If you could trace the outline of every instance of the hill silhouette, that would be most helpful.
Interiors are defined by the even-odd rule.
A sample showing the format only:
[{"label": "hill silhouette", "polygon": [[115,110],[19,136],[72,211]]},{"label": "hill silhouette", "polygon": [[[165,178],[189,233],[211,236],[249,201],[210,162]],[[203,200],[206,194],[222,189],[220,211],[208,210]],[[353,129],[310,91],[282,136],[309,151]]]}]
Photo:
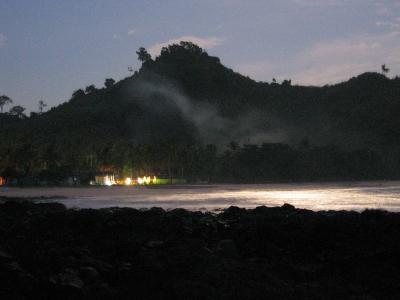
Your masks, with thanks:
[{"label": "hill silhouette", "polygon": [[[326,177],[347,177],[356,157],[359,165],[368,164],[373,156],[372,170],[365,171],[355,170],[351,177],[370,177],[395,176],[400,144],[400,119],[398,115],[400,104],[400,78],[390,79],[379,73],[365,73],[339,84],[316,87],[292,85],[290,79],[279,83],[257,82],[224,66],[217,57],[211,56],[201,48],[189,42],[183,42],[162,49],[161,54],[153,60],[142,47],[138,52],[142,65],[139,71],[118,82],[108,79],[104,88],[91,86],[74,92],[70,100],[41,114],[34,114],[28,118],[6,114],[0,114],[0,171],[4,176],[15,177],[19,174],[46,174],[55,172],[60,179],[79,170],[99,170],[108,165],[122,173],[143,173],[147,170],[167,170],[175,174],[187,169],[193,178],[216,179],[218,172],[232,174],[233,170],[224,169],[224,161],[233,159],[237,162],[244,151],[248,157],[273,155],[281,157],[282,153],[291,152],[270,174],[284,173],[278,179],[305,178],[319,178],[325,165],[334,166],[338,160],[343,172],[333,171]],[[309,170],[310,159],[302,157],[304,151],[315,157],[315,150],[321,159],[313,162],[318,173],[305,175],[296,175],[285,165],[307,165]],[[247,177],[241,174],[242,180],[274,179],[274,175],[252,174]],[[253,158],[256,164],[265,158]],[[243,164],[248,167],[250,163],[246,158]]]}]

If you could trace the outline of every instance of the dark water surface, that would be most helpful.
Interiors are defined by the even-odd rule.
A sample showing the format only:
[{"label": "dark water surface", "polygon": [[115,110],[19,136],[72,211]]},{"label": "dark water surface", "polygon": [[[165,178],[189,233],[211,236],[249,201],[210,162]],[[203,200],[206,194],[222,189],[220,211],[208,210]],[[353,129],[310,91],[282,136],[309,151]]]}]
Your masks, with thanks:
[{"label": "dark water surface", "polygon": [[55,201],[63,203],[68,207],[87,208],[99,208],[116,206],[123,207],[146,208],[156,206],[168,209],[179,207],[189,209],[205,209],[210,210],[227,207],[232,205],[249,208],[262,205],[271,206],[279,206],[285,203],[289,203],[299,208],[304,208],[314,210],[362,210],[367,208],[382,209],[393,211],[400,211],[400,181],[376,181],[370,182],[325,183],[279,184],[233,185],[197,185],[144,187],[140,186],[124,187],[84,187],[72,188],[64,187],[42,188],[18,188],[0,187],[0,196],[15,197],[53,197],[54,199],[44,201]]}]

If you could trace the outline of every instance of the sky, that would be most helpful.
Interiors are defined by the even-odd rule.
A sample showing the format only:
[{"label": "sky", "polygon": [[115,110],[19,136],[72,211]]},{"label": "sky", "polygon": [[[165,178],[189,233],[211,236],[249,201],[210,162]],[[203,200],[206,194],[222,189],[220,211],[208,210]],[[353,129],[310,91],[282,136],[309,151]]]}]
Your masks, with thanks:
[{"label": "sky", "polygon": [[312,85],[324,85],[342,81],[366,71],[380,71],[381,64],[386,64],[390,69],[389,77],[400,74],[400,0],[169,0],[79,0],[0,0],[0,95],[5,94],[13,99],[15,105],[22,105],[29,111],[37,111],[38,100],[44,100],[50,107],[68,101],[73,91],[91,84],[102,87],[105,78],[121,79],[129,76],[128,67],[139,68],[135,51],[143,45],[154,57],[163,46],[182,40],[191,41],[206,49],[210,55],[220,57],[223,64],[258,81],[292,79],[293,84]]}]

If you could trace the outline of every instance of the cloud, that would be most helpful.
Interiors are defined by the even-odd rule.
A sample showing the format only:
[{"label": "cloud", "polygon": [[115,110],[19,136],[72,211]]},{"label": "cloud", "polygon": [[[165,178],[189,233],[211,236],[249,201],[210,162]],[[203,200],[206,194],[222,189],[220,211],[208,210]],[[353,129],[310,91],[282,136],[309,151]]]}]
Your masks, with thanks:
[{"label": "cloud", "polygon": [[375,5],[376,9],[376,14],[379,16],[383,17],[394,16],[398,15],[400,6],[400,2],[391,0],[381,1],[376,0],[373,4]]},{"label": "cloud", "polygon": [[135,29],[131,29],[127,32],[128,36],[132,36],[132,35],[136,34],[137,30]]},{"label": "cloud", "polygon": [[200,37],[189,35],[188,36],[184,36],[177,38],[171,39],[165,42],[159,43],[156,44],[151,46],[148,50],[148,51],[153,57],[156,56],[160,54],[162,48],[172,44],[176,44],[182,41],[185,41],[192,42],[205,49],[211,49],[218,46],[223,44],[224,40],[224,39],[217,37]]},{"label": "cloud", "polygon": [[381,21],[377,21],[375,24],[376,26],[381,27],[385,27],[398,28],[400,27],[400,23],[398,22]]},{"label": "cloud", "polygon": [[348,4],[353,1],[349,0],[322,0],[324,1],[318,0],[291,0],[292,3],[297,5],[308,6],[319,6],[317,7],[324,6],[340,6]]},{"label": "cloud", "polygon": [[0,48],[3,48],[7,43],[7,36],[1,33],[0,34]]},{"label": "cloud", "polygon": [[239,71],[252,77],[261,80],[269,80],[273,77],[280,79],[291,78],[294,83],[309,85],[320,85],[336,83],[347,79],[358,74],[369,71],[376,71],[380,70],[380,66],[384,63],[392,69],[392,74],[400,74],[400,31],[392,31],[392,32],[379,35],[366,35],[340,39],[329,40],[316,43],[310,47],[291,57],[287,57],[276,60],[266,60],[237,66]]}]

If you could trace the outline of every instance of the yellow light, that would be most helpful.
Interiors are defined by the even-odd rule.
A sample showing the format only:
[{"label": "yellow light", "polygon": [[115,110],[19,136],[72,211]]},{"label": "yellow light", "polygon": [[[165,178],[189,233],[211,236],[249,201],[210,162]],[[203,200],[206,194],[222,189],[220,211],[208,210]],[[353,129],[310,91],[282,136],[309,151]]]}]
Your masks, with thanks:
[{"label": "yellow light", "polygon": [[141,177],[138,177],[137,180],[137,184],[142,185],[156,183],[156,176],[153,177],[153,178],[150,176],[145,176]]},{"label": "yellow light", "polygon": [[125,185],[131,185],[132,182],[131,177],[130,179],[129,177],[125,179]]}]

